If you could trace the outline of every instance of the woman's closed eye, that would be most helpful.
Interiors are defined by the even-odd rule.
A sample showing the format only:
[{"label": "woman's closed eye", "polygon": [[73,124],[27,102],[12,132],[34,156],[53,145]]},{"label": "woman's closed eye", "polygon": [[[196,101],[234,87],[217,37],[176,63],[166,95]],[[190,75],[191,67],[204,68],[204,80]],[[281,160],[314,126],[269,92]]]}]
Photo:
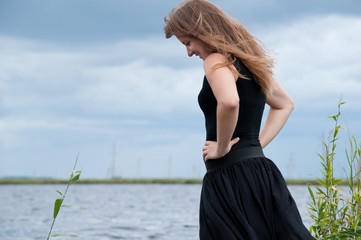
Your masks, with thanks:
[{"label": "woman's closed eye", "polygon": [[186,41],[188,42],[182,42],[185,46],[189,46],[190,45],[190,41]]}]

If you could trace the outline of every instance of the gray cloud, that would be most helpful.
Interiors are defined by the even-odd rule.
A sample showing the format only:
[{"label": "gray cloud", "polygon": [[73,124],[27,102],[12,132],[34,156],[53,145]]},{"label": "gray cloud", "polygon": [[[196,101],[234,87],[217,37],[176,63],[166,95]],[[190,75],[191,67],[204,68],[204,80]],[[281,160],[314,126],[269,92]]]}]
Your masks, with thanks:
[{"label": "gray cloud", "polygon": [[[182,165],[177,166],[177,175],[188,177],[191,165],[200,168],[194,161],[201,162],[200,149],[204,135],[202,116],[196,102],[197,94],[201,86],[203,73],[200,59],[188,59],[183,47],[174,39],[168,40],[154,34],[143,38],[116,40],[70,45],[24,37],[0,36],[0,111],[0,163],[7,174],[31,174],[35,168],[40,176],[48,174],[47,169],[54,168],[47,161],[67,163],[72,167],[73,156],[81,149],[88,176],[104,177],[109,165],[105,159],[110,159],[111,145],[115,140],[118,144],[118,149],[124,156],[122,166],[124,175],[134,176],[135,163],[139,157],[147,162],[147,176],[165,176],[150,167],[154,163],[164,164],[171,154],[175,162],[182,161]],[[308,152],[302,156],[295,154],[294,160],[307,162],[307,168],[299,166],[300,171],[307,172],[310,166],[316,166],[312,156],[318,149],[319,134],[328,130],[323,121],[337,102],[338,96],[342,92],[349,103],[346,108],[350,123],[358,122],[360,105],[360,53],[360,18],[341,15],[327,15],[274,24],[272,28],[256,26],[254,34],[264,41],[269,48],[274,50],[279,64],[276,69],[276,77],[295,99],[296,109],[285,129],[268,151],[277,161],[281,169],[285,169],[290,153],[301,151],[300,146]],[[56,178],[62,174],[50,172]],[[34,169],[26,167],[30,161]]]}]

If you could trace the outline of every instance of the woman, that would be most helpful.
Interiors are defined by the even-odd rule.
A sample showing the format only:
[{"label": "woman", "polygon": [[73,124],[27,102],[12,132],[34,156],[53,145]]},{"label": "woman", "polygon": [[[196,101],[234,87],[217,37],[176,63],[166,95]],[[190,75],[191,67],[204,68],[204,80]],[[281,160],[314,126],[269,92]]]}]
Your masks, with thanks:
[{"label": "woman", "polygon": [[[293,103],[290,97],[274,79],[272,71],[273,61],[267,54],[261,43],[254,37],[239,23],[229,17],[216,6],[204,0],[186,0],[174,8],[165,19],[166,24],[164,28],[166,39],[174,35],[185,45],[189,57],[195,55],[203,59],[205,76],[198,100],[205,117],[207,138],[203,150],[203,156],[207,170],[203,182],[200,206],[200,240],[237,240],[241,239],[250,240],[290,240],[294,239],[301,240],[313,239],[303,224],[295,203],[288,190],[282,175],[273,162],[263,155],[262,148],[268,145],[283,127],[293,109]],[[270,108],[264,128],[259,132],[265,102]]]}]

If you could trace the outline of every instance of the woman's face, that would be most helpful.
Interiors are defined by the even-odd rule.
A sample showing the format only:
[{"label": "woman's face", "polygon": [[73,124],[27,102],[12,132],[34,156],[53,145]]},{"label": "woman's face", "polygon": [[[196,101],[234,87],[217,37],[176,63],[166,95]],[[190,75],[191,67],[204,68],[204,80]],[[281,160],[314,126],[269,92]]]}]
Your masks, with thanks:
[{"label": "woman's face", "polygon": [[187,52],[189,57],[193,56],[194,55],[198,56],[202,59],[205,60],[206,58],[211,52],[206,46],[206,44],[200,40],[195,38],[185,37],[177,37],[180,42],[184,45],[186,46]]}]

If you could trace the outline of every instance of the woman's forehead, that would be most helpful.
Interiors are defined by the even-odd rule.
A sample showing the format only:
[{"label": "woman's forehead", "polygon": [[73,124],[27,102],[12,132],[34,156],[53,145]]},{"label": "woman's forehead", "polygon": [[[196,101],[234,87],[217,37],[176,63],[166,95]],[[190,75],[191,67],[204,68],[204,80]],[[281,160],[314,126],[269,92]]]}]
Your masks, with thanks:
[{"label": "woman's forehead", "polygon": [[176,36],[179,41],[183,42],[191,39],[191,37],[185,36]]}]

